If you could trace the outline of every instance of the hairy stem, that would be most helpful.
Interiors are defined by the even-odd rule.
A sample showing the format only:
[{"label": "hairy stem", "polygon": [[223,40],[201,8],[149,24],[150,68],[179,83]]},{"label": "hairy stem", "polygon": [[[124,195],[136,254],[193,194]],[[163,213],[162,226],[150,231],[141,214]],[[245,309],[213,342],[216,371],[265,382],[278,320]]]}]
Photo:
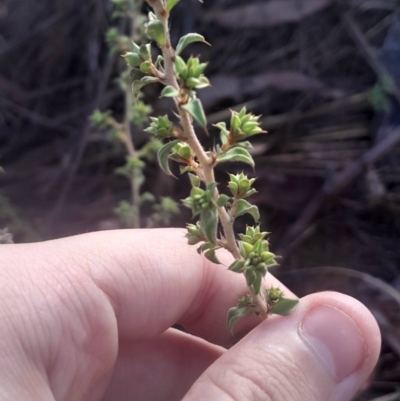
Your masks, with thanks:
[{"label": "hairy stem", "polygon": [[[193,127],[191,116],[176,102],[180,117],[182,126],[187,143],[189,144],[197,158],[202,168],[206,184],[215,183],[214,166],[214,161],[207,155],[198,139]],[[175,53],[170,41],[170,36],[168,24],[168,13],[165,9],[162,0],[146,0],[153,8],[158,19],[163,23],[166,41],[165,45],[161,48],[164,59],[165,76],[164,83],[173,87],[178,90],[180,90],[174,71]],[[235,259],[240,259],[242,258],[238,247],[233,226],[234,220],[230,216],[225,207],[218,207],[217,210],[226,240],[226,249],[232,254]],[[251,287],[249,287],[252,298],[263,320],[267,318],[268,314],[268,309],[265,301],[261,295],[255,294]],[[216,201],[220,193],[216,187],[213,194]]]}]

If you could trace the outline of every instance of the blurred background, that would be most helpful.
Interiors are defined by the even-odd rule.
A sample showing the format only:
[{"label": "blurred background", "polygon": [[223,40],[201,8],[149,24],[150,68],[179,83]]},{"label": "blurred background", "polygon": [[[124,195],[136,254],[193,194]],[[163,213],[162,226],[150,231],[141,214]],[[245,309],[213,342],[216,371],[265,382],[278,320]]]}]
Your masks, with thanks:
[{"label": "blurred background", "polygon": [[[400,4],[397,0],[214,0],[182,0],[174,10],[172,18],[172,39],[175,44],[181,35],[191,32],[201,33],[212,46],[193,44],[188,51],[210,62],[206,72],[213,86],[199,92],[210,124],[230,119],[230,108],[238,110],[244,105],[252,112],[263,115],[263,127],[269,133],[253,139],[256,171],[244,171],[258,178],[253,202],[259,205],[263,227],[271,232],[271,249],[282,257],[281,266],[273,272],[300,296],[323,289],[333,289],[355,296],[369,307],[379,321],[384,340],[380,362],[365,391],[357,397],[358,401],[392,401],[400,399],[400,230]],[[120,228],[114,209],[120,200],[129,198],[129,183],[113,171],[124,163],[125,154],[104,133],[92,128],[88,118],[96,109],[109,110],[122,119],[124,106],[123,94],[118,84],[118,56],[111,56],[104,39],[108,29],[115,25],[122,33],[128,28],[123,20],[111,18],[113,7],[110,0],[3,0],[0,4],[0,165],[5,170],[0,176],[0,229],[8,227],[16,242],[31,242],[97,230]],[[186,179],[176,180],[161,173],[155,163],[147,163],[144,189],[156,196],[170,196],[178,201],[188,195],[189,183]],[[159,88],[153,85],[145,89],[145,101],[152,105],[154,115],[166,114],[171,104],[159,98]],[[174,226],[184,226],[191,218],[183,208],[174,221]],[[133,129],[133,140],[139,148],[148,136],[141,130]],[[217,134],[210,128],[211,137],[199,132],[206,146],[213,146]],[[216,174],[219,182],[227,181],[226,171],[219,169]],[[143,208],[141,218],[143,222],[150,211]],[[228,169],[242,171],[244,166],[238,165]]]}]

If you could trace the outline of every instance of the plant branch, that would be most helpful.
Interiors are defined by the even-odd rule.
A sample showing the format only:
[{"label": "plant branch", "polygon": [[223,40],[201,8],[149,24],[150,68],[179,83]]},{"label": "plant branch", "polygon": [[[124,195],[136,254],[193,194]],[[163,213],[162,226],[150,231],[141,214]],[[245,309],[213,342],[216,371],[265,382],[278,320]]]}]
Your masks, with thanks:
[{"label": "plant branch", "polygon": [[[214,160],[207,155],[198,139],[192,124],[192,118],[187,111],[183,109],[177,100],[175,102],[178,109],[186,142],[189,144],[198,160],[202,169],[206,184],[215,183],[214,166]],[[165,9],[162,0],[146,0],[152,7],[158,19],[163,23],[165,36],[165,45],[161,48],[164,59],[165,76],[164,83],[173,87],[178,90],[180,90],[174,70],[175,58],[175,52],[171,44],[168,23],[169,14]],[[225,207],[217,207],[219,217],[224,233],[226,241],[226,249],[232,254],[235,259],[242,259],[237,243],[233,226],[234,219],[230,216]],[[268,308],[265,301],[261,295],[255,294],[251,287],[249,287],[253,301],[257,308],[261,318],[266,319],[268,315]],[[215,187],[214,194],[214,201],[219,197],[219,191]]]},{"label": "plant branch", "polygon": [[[137,157],[137,153],[132,139],[131,126],[131,113],[133,101],[133,94],[130,85],[126,85],[125,94],[125,107],[123,127],[124,142],[129,156],[132,157]],[[130,178],[132,208],[133,212],[132,215],[133,219],[132,224],[133,228],[140,228],[140,184],[134,172]],[[131,12],[129,13],[130,25],[130,36],[133,41],[137,40],[139,35],[138,30],[137,11],[133,3]]]}]

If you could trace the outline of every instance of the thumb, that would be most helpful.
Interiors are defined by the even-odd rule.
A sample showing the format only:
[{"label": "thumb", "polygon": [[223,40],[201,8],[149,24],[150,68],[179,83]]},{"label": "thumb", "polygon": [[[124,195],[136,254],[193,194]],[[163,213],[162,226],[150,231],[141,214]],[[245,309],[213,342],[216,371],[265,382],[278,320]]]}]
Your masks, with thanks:
[{"label": "thumb", "polygon": [[288,317],[273,316],[261,324],[227,352],[205,371],[187,394],[183,401],[199,400],[259,401],[349,401],[369,377],[377,361],[380,348],[380,333],[376,322],[372,315],[361,303],[350,297],[338,293],[327,292],[310,295],[302,299],[298,308]]}]

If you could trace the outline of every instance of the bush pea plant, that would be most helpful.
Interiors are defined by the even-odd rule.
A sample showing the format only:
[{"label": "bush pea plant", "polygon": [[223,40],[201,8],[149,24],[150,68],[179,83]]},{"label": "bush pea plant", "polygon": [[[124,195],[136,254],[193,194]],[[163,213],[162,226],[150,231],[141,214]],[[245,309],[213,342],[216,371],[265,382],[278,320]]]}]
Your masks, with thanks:
[{"label": "bush pea plant", "polygon": [[[196,91],[211,85],[204,74],[207,64],[201,63],[198,57],[191,57],[185,60],[181,56],[182,51],[193,42],[208,44],[202,36],[193,32],[182,37],[175,48],[171,45],[169,29],[169,14],[180,0],[146,0],[151,9],[145,31],[152,42],[140,44],[133,42],[132,49],[123,56],[131,70],[130,74],[133,78],[133,96],[138,99],[141,88],[148,84],[156,83],[164,85],[160,95],[172,99],[176,109],[177,123],[172,122],[167,115],[151,118],[151,124],[145,131],[152,133],[157,140],[166,141],[158,150],[157,156],[160,165],[164,172],[171,175],[169,159],[179,163],[181,174],[187,173],[192,187],[190,194],[183,202],[197,220],[196,224],[188,224],[186,237],[190,245],[199,245],[197,251],[213,262],[220,264],[216,251],[222,247],[230,252],[235,260],[228,268],[233,272],[244,275],[250,293],[239,297],[237,305],[229,310],[227,322],[230,332],[239,317],[251,314],[259,315],[263,320],[272,314],[287,315],[297,306],[298,301],[285,298],[281,290],[277,288],[264,288],[263,280],[269,268],[276,265],[275,255],[270,251],[267,239],[267,232],[263,232],[257,222],[259,218],[259,209],[248,201],[249,197],[257,191],[253,187],[255,180],[242,173],[229,175],[227,186],[227,195],[221,192],[215,179],[214,168],[219,164],[231,162],[244,162],[255,168],[254,161],[248,150],[252,146],[248,140],[252,136],[264,133],[260,125],[260,116],[255,116],[244,108],[238,112],[232,110],[229,124],[221,122],[214,125],[220,132],[220,142],[213,149],[205,150],[198,139],[194,126],[195,123],[206,129],[207,121],[201,101],[196,95]],[[257,223],[253,226],[247,226],[245,232],[236,234],[234,230],[235,219],[249,213]],[[154,57],[152,43],[156,44],[160,53],[158,57]]]},{"label": "bush pea plant", "polygon": [[[120,59],[121,65],[118,82],[124,94],[124,114],[122,122],[118,122],[111,111],[102,112],[97,109],[91,116],[92,125],[109,133],[116,146],[124,148],[126,155],[126,165],[116,169],[116,173],[126,177],[130,184],[131,192],[131,201],[121,201],[115,211],[124,225],[128,227],[139,228],[140,224],[141,207],[144,202],[152,202],[153,214],[147,219],[146,226],[151,227],[162,225],[170,225],[171,216],[179,212],[178,206],[174,200],[168,197],[163,197],[157,202],[152,194],[148,192],[141,193],[141,188],[145,180],[144,169],[146,165],[145,161],[150,161],[154,158],[157,151],[161,146],[161,142],[155,137],[151,138],[138,150],[135,146],[132,136],[132,125],[138,129],[142,129],[152,111],[151,107],[138,99],[134,102],[131,86],[131,68]],[[140,12],[143,2],[142,0],[112,0],[114,7],[113,18],[124,18],[128,23],[130,36],[120,34],[117,28],[113,27],[109,29],[106,35],[106,40],[111,55],[120,55],[130,49],[133,43],[140,43],[144,35],[144,24],[146,19]]]}]

